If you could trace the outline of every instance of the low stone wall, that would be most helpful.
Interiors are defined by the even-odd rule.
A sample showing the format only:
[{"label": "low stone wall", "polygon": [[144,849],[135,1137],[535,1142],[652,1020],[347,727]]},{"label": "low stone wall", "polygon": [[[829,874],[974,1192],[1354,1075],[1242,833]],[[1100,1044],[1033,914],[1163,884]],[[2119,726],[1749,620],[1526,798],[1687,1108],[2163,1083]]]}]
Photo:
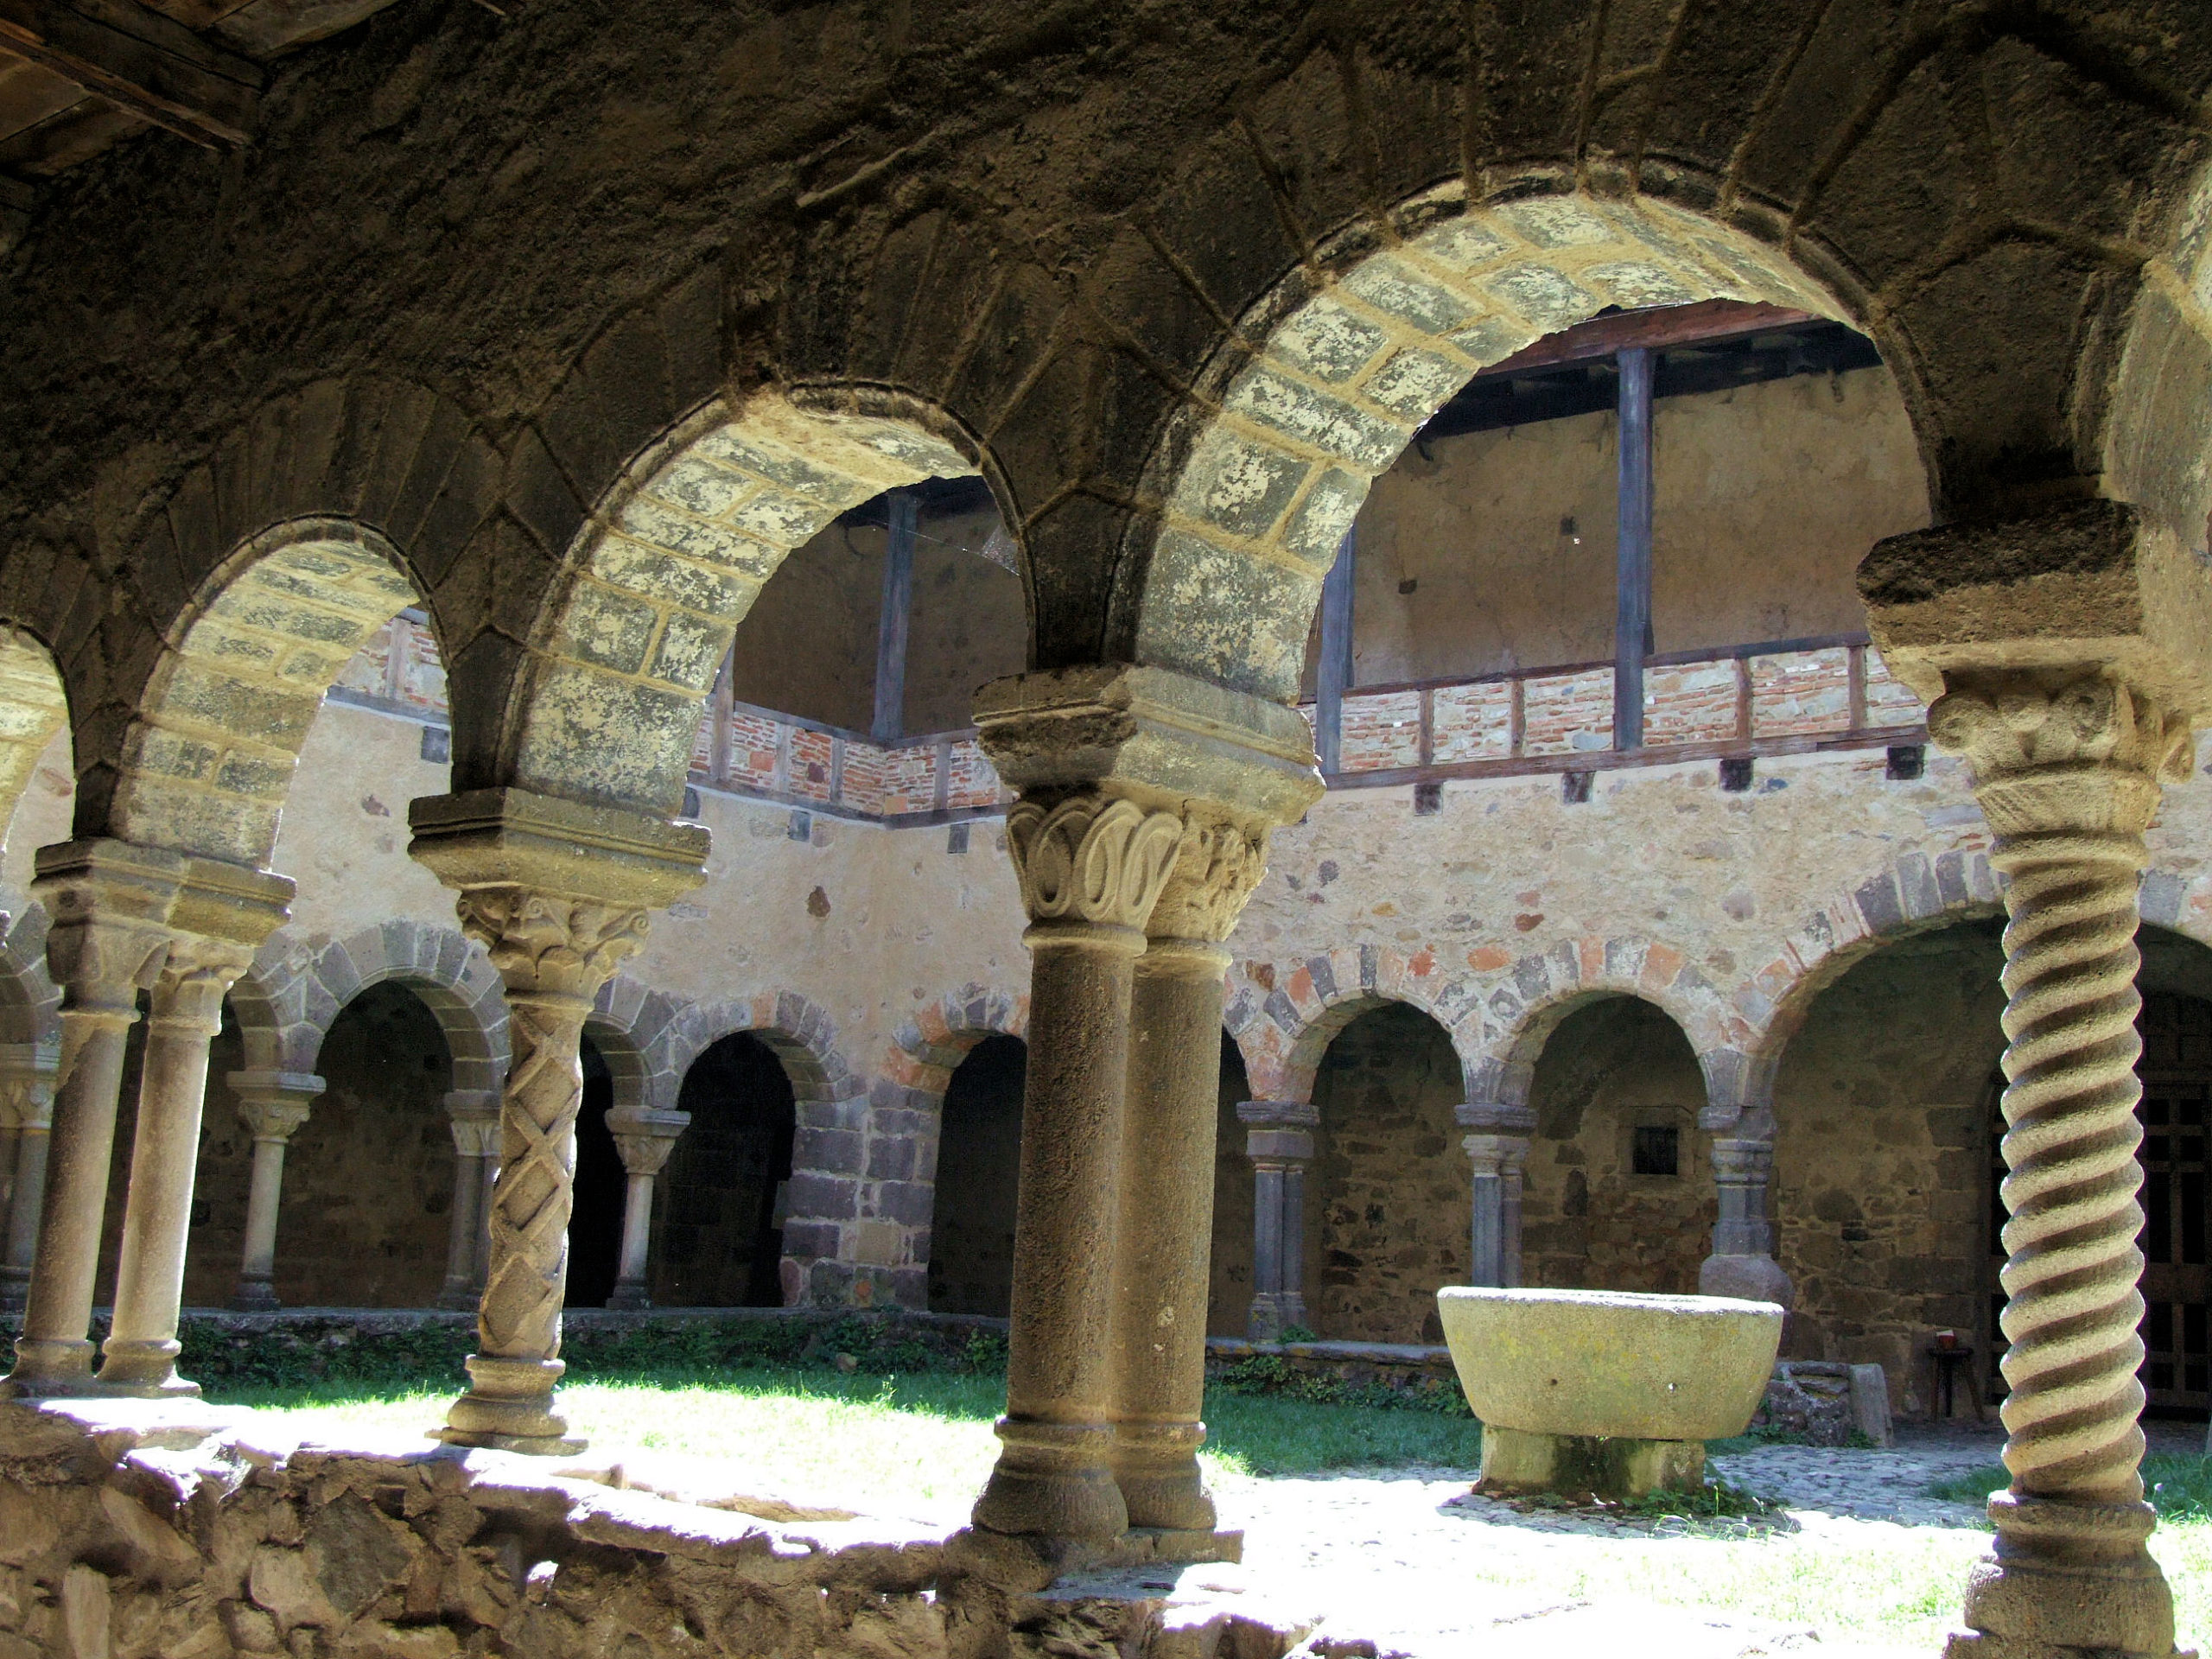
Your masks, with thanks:
[{"label": "low stone wall", "polygon": [[1208,1377],[1249,1380],[1253,1361],[1276,1361],[1289,1376],[1319,1379],[1349,1389],[1384,1389],[1414,1396],[1457,1392],[1457,1379],[1448,1350],[1440,1346],[1358,1342],[1265,1343],[1211,1337],[1206,1344]]},{"label": "low stone wall", "polygon": [[962,1659],[1096,1652],[1137,1659],[1278,1659],[1310,1629],[1178,1588],[1176,1572],[1141,1565],[1141,1542],[1088,1582],[1047,1588],[1052,1568],[1007,1544],[986,1549],[966,1533],[715,1487],[705,1465],[687,1459],[671,1484],[619,1463],[537,1459],[420,1441],[322,1446],[276,1438],[275,1420],[198,1401],[0,1403],[0,1654],[6,1659],[225,1659],[267,1654],[301,1659],[456,1659],[497,1654],[527,1659]]},{"label": "low stone wall", "polygon": [[1841,1446],[1859,1441],[1888,1446],[1894,1440],[1885,1370],[1880,1365],[1787,1360],[1778,1362],[1760,1408],[1752,1420],[1751,1430],[1787,1433],[1821,1445]]}]

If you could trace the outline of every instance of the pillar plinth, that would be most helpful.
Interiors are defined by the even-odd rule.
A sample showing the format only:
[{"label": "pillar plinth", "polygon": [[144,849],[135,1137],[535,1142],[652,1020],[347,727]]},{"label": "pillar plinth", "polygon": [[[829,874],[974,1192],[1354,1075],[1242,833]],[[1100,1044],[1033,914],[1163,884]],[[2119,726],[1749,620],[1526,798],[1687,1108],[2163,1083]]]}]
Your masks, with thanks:
[{"label": "pillar plinth", "polygon": [[627,1177],[618,1280],[607,1305],[611,1309],[644,1310],[651,1307],[648,1256],[652,1201],[656,1178],[667,1161],[677,1137],[690,1121],[689,1113],[641,1111],[609,1113],[607,1120]]},{"label": "pillar plinth", "polygon": [[156,1396],[199,1392],[175,1369],[187,1246],[207,1084],[210,1041],[220,1030],[223,1001],[267,936],[289,918],[294,884],[284,877],[211,859],[194,858],[170,906],[170,944],[151,995],[111,1324],[97,1381],[104,1393]]},{"label": "pillar plinth", "polygon": [[57,1050],[48,1046],[25,1045],[7,1058],[0,1074],[0,1098],[14,1127],[13,1175],[5,1220],[4,1255],[0,1255],[0,1311],[21,1313],[24,1306],[35,1254],[46,1180],[52,1125]]},{"label": "pillar plinth", "polygon": [[1237,1118],[1247,1126],[1246,1153],[1253,1166],[1255,1190],[1254,1293],[1248,1316],[1248,1336],[1254,1341],[1274,1342],[1288,1328],[1308,1324],[1302,1287],[1305,1244],[1303,1188],[1315,1150],[1313,1130],[1319,1126],[1318,1107],[1304,1102],[1248,1101],[1236,1107]]},{"label": "pillar plinth", "polygon": [[475,1309],[481,1296],[487,1255],[490,1187],[496,1176],[500,1101],[493,1091],[456,1090],[448,1093],[444,1101],[455,1150],[454,1181],[449,1217],[448,1255],[445,1279],[435,1304],[442,1308],[461,1311]]},{"label": "pillar plinth", "polygon": [[2171,1594],[2145,1543],[2155,1522],[2142,1486],[2139,1205],[2137,882],[2162,785],[2194,772],[2193,723],[2212,709],[2205,621],[2189,601],[2203,582],[2192,555],[2138,525],[2133,508],[2097,500],[2030,520],[1922,532],[1879,543],[1859,575],[1885,661],[1929,702],[1929,734],[1941,747],[1964,754],[1993,841],[1990,861],[2007,875],[2005,984],[2004,1310],[2007,1490],[1990,1499],[1995,1548],[1971,1573],[1952,1659],[2050,1659],[2062,1655],[2165,1658],[2175,1651]]},{"label": "pillar plinth", "polygon": [[642,944],[651,912],[700,884],[709,838],[702,828],[506,789],[420,798],[410,804],[411,854],[455,890],[463,930],[484,945],[505,988],[512,1063],[500,1103],[498,1183],[491,1189],[488,1267],[479,1306],[479,1351],[466,1362],[473,1386],[454,1402],[438,1438],[457,1444],[560,1456],[581,1449],[556,1408],[573,1172],[575,1119],[582,1093],[580,1041],[597,991]]},{"label": "pillar plinth", "polygon": [[61,988],[61,1034],[46,1181],[15,1365],[7,1380],[8,1391],[20,1397],[93,1394],[90,1324],[127,1033],[137,1017],[137,997],[158,978],[171,941],[167,919],[190,861],[179,855],[105,839],[55,844],[38,850],[33,892],[53,918],[47,946],[49,973]]},{"label": "pillar plinth", "polygon": [[1455,1107],[1455,1120],[1468,1133],[1461,1143],[1470,1159],[1472,1174],[1471,1285],[1510,1288],[1521,1283],[1522,1204],[1526,1161],[1535,1122],[1533,1111],[1526,1106],[1475,1101]]},{"label": "pillar plinth", "polygon": [[1163,671],[1119,667],[1022,676],[984,688],[976,704],[985,750],[1020,799],[1007,817],[1007,838],[1032,925],[1033,981],[1009,1348],[1008,1395],[999,1461],[973,1512],[977,1529],[1020,1537],[1065,1562],[1071,1549],[1113,1548],[1132,1526],[1147,1530],[1149,1559],[1218,1558],[1237,1541],[1219,1533],[1198,1469],[1213,1164],[1226,935],[1264,868],[1267,826],[1296,817],[1319,791],[1307,728],[1294,711]]},{"label": "pillar plinth", "polygon": [[238,1098],[238,1115],[253,1138],[253,1160],[240,1273],[229,1305],[237,1311],[272,1311],[283,1306],[273,1290],[273,1275],[284,1164],[290,1137],[308,1121],[313,1101],[325,1090],[324,1079],[312,1075],[264,1071],[231,1072],[226,1080]]},{"label": "pillar plinth", "polygon": [[1787,1309],[1794,1305],[1794,1286],[1773,1256],[1773,1233],[1769,1208],[1774,1150],[1772,1141],[1762,1138],[1716,1138],[1711,1149],[1719,1201],[1711,1254],[1700,1267],[1700,1294],[1776,1302]]}]

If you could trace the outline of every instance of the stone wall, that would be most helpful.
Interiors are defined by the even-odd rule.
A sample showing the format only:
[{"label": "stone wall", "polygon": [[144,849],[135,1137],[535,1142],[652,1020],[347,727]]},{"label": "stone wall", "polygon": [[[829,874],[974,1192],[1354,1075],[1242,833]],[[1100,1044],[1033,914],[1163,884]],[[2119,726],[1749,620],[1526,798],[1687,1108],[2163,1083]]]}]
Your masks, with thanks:
[{"label": "stone wall", "polygon": [[[1242,1055],[1232,1040],[1224,1037],[1215,1143],[1215,1173],[1207,1330],[1211,1336],[1240,1340],[1248,1334],[1253,1287],[1254,1228],[1255,1198],[1252,1165],[1246,1153],[1248,1126],[1236,1117],[1236,1106],[1251,1096]],[[1310,1189],[1306,1198],[1309,1217],[1315,1199]]]},{"label": "stone wall", "polygon": [[776,1305],[783,1300],[778,1269],[781,1251],[778,1198],[791,1175],[794,1113],[792,1084],[772,1049],[751,1035],[738,1033],[715,1042],[690,1067],[678,1097],[678,1109],[692,1116],[664,1167],[656,1194],[652,1281],[653,1300],[665,1306],[718,1307]]},{"label": "stone wall", "polygon": [[1386,1004],[1356,1017],[1331,1044],[1313,1092],[1321,1116],[1307,1197],[1306,1298],[1312,1327],[1325,1338],[1401,1344],[1441,1341],[1433,1293],[1443,1285],[1464,1282],[1469,1269],[1471,1179],[1452,1112],[1464,1095],[1459,1065],[1444,1033],[1431,1019],[1402,1004]]},{"label": "stone wall", "polygon": [[[1708,1253],[1716,1205],[1707,1137],[1696,1126],[1706,1089],[1694,1055],[1678,1027],[1660,1009],[1631,996],[1606,998],[1569,1014],[1553,1033],[1537,1064],[1529,1100],[1537,1117],[1527,1163],[1523,1203],[1523,1282],[1532,1286],[1686,1294],[1696,1291],[1699,1267]],[[1656,1137],[1669,1155],[1648,1163],[1672,1162],[1670,1173],[1638,1173],[1636,1155],[1638,1134]]]}]

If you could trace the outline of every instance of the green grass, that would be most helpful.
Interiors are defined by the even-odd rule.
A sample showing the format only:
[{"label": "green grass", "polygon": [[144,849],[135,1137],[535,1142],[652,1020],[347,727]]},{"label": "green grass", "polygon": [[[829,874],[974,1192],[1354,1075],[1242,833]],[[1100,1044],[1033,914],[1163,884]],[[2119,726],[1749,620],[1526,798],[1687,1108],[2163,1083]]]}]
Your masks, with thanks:
[{"label": "green grass", "polygon": [[[2168,1454],[2145,1458],[2142,1471],[2147,1494],[2163,1522],[2212,1522],[2212,1457]],[[2008,1483],[2007,1471],[1999,1465],[1989,1465],[1934,1483],[1928,1488],[1931,1496],[1980,1504]]]},{"label": "green grass", "polygon": [[[997,1446],[990,1425],[1003,1406],[1004,1377],[988,1373],[941,1373],[880,1376],[799,1367],[763,1367],[667,1378],[590,1380],[563,1389],[560,1400],[573,1428],[602,1453],[629,1446],[653,1452],[744,1459],[748,1475],[770,1490],[876,1493],[875,1503],[933,1502],[974,1494],[988,1472]],[[1471,1471],[1480,1462],[1480,1426],[1470,1419],[1419,1410],[1382,1410],[1246,1395],[1213,1389],[1205,1404],[1211,1440],[1203,1456],[1214,1477],[1254,1478],[1360,1467],[1421,1465]],[[441,1421],[451,1389],[327,1381],[282,1386],[210,1385],[210,1400],[277,1410],[310,1436],[361,1429],[403,1435],[427,1431]]]}]

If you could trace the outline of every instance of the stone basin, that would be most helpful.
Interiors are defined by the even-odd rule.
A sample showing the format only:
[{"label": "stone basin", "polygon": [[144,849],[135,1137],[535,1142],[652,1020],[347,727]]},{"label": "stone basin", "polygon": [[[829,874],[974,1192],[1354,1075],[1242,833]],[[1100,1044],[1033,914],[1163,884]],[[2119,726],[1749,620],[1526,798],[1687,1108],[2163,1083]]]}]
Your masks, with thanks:
[{"label": "stone basin", "polygon": [[1703,1481],[1704,1441],[1744,1433],[1761,1402],[1777,1357],[1785,1314],[1780,1305],[1727,1298],[1573,1290],[1446,1287],[1438,1293],[1440,1320],[1465,1396],[1485,1430],[1481,1490],[1635,1499],[1661,1488],[1694,1489]]}]

